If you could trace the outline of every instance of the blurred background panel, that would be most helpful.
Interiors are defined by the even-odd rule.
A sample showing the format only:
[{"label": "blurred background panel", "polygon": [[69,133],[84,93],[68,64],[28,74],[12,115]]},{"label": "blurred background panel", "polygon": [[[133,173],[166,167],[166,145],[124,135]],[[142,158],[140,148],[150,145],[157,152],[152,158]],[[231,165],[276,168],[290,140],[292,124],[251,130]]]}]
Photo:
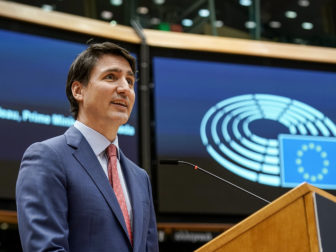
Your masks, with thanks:
[{"label": "blurred background panel", "polygon": [[47,11],[59,11],[109,22],[113,25],[117,24],[130,25],[130,19],[137,19],[144,28],[169,31],[239,38],[302,44],[317,45],[329,47],[336,47],[336,0],[286,0],[282,1],[272,0],[189,0],[185,1],[173,0],[77,0],[70,1],[62,0],[18,0],[17,2],[39,7]]},{"label": "blurred background panel", "polygon": [[[132,0],[73,0],[33,0],[29,1],[0,1],[5,10],[0,8],[0,88],[0,251],[21,251],[16,222],[15,183],[22,154],[31,143],[60,134],[72,123],[64,90],[67,71],[73,59],[92,41],[112,41],[129,49],[138,61],[137,102],[129,122],[120,132],[121,146],[132,160],[142,166],[151,175],[159,231],[160,251],[192,251],[264,206],[264,202],[186,166],[160,165],[160,159],[178,159],[194,163],[271,201],[283,194],[303,180],[336,194],[334,176],[332,152],[336,130],[336,108],[334,102],[336,76],[335,1],[327,0],[316,1],[308,0],[291,1],[233,0],[220,1]],[[147,40],[142,40],[135,34],[132,19],[143,28]],[[321,166],[303,164],[305,155],[310,164],[322,160]],[[306,155],[310,151],[314,155]]]}]

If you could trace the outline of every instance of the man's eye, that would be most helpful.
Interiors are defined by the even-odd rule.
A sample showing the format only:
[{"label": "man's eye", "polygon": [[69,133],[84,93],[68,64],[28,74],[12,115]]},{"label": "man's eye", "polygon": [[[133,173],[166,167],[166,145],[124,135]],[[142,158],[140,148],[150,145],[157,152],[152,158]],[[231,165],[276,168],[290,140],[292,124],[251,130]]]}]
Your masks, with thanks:
[{"label": "man's eye", "polygon": [[115,80],[116,79],[115,75],[111,74],[107,74],[109,75],[105,76],[105,79]]},{"label": "man's eye", "polygon": [[128,84],[130,85],[134,85],[134,83],[133,79],[127,79]]}]

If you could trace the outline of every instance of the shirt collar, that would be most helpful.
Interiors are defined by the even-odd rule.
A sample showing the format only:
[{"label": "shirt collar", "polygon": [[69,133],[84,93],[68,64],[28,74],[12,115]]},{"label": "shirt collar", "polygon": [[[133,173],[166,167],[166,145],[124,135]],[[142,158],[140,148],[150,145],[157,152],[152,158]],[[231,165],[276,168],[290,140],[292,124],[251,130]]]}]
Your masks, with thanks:
[{"label": "shirt collar", "polygon": [[96,156],[100,155],[103,151],[104,153],[106,149],[110,144],[114,144],[117,148],[118,158],[119,160],[120,156],[118,141],[118,136],[116,136],[115,141],[111,142],[104,136],[100,133],[93,129],[87,126],[81,122],[76,120],[74,124],[74,127],[79,130],[88,142]]}]

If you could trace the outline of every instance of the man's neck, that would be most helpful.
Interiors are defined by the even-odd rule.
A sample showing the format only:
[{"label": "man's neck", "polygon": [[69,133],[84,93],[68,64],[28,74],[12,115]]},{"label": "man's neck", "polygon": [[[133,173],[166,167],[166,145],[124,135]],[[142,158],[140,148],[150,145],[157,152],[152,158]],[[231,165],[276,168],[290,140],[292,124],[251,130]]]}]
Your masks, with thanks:
[{"label": "man's neck", "polygon": [[108,125],[110,126],[104,125],[107,123],[101,124],[98,123],[100,122],[91,123],[87,120],[83,120],[83,118],[78,117],[77,120],[85,125],[98,132],[104,136],[110,141],[113,142],[115,139],[116,138],[119,127],[117,127],[113,125]]}]

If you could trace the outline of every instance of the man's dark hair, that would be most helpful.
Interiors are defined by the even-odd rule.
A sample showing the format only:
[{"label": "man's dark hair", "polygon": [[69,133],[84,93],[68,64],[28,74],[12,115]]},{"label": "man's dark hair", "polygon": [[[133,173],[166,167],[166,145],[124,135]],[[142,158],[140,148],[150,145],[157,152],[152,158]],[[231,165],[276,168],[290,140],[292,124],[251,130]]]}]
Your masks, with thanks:
[{"label": "man's dark hair", "polygon": [[136,73],[136,61],[134,57],[130,55],[128,51],[121,47],[113,43],[109,42],[105,42],[103,43],[99,43],[91,44],[86,50],[79,54],[72,64],[69,70],[66,86],[66,94],[68,99],[70,103],[71,111],[72,116],[77,119],[79,108],[78,102],[76,100],[73,96],[72,91],[72,85],[74,81],[78,81],[85,86],[87,85],[90,78],[91,72],[94,67],[99,59],[104,55],[114,55],[123,57],[127,60],[134,74]]}]

